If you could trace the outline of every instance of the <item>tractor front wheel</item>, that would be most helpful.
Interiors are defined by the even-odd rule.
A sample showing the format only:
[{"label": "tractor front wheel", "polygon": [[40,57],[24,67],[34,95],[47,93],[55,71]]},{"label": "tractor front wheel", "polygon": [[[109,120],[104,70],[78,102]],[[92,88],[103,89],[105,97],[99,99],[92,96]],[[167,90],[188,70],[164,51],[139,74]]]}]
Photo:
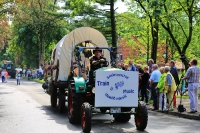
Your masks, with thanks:
[{"label": "tractor front wheel", "polygon": [[139,103],[138,106],[138,112],[139,113],[135,114],[135,123],[137,130],[141,130],[142,131],[147,127],[148,119],[148,114],[146,105],[143,105]]},{"label": "tractor front wheel", "polygon": [[83,103],[81,109],[81,123],[83,132],[86,133],[91,131],[91,111],[90,104],[88,103]]},{"label": "tractor front wheel", "polygon": [[79,123],[81,120],[81,105],[83,104],[84,100],[84,94],[78,93],[76,93],[75,88],[74,82],[73,84],[72,82],[69,86],[68,93],[68,114],[69,122],[73,124],[74,123]]}]

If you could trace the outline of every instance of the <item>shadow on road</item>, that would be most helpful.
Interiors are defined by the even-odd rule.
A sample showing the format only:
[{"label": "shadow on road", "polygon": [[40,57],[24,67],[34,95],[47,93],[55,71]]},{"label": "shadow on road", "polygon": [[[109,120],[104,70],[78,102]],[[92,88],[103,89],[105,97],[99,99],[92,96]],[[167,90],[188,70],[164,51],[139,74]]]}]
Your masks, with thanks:
[{"label": "shadow on road", "polygon": [[[149,133],[145,131],[137,131],[135,125],[136,124],[131,122],[133,122],[133,117],[130,121],[130,122],[125,123],[121,123],[115,122],[111,115],[107,115],[102,114],[98,115],[97,115],[92,118],[92,133],[125,133],[123,132],[130,133]],[[64,114],[59,113],[59,111],[58,107],[54,108],[53,108],[50,106],[40,106],[42,107],[37,107],[41,110],[45,111],[46,115],[50,116],[51,119],[48,120],[53,120],[57,123],[62,125],[66,125],[68,130],[73,131],[80,131],[81,133],[82,129],[81,124],[73,124],[69,123],[67,112],[67,108],[66,106],[66,110]]]},{"label": "shadow on road", "polygon": [[59,111],[58,107],[54,108],[53,108],[50,106],[44,106],[44,105],[40,107],[37,107],[41,109],[39,110],[42,110],[46,112],[46,115],[50,116],[52,118],[48,120],[53,120],[57,123],[62,125],[66,125],[69,130],[74,131],[81,131],[81,125],[73,125],[69,123],[67,112],[67,106],[66,109],[65,113],[59,113]]},{"label": "shadow on road", "polygon": [[0,92],[0,95],[11,94],[14,92]]}]

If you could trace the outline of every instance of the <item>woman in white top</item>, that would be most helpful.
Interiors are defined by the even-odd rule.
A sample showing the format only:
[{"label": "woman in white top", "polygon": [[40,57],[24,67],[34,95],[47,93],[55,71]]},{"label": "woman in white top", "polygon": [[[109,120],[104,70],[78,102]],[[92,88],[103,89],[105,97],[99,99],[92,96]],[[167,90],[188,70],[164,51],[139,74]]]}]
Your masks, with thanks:
[{"label": "woman in white top", "polygon": [[2,83],[5,81],[5,71],[4,69],[1,73]]}]

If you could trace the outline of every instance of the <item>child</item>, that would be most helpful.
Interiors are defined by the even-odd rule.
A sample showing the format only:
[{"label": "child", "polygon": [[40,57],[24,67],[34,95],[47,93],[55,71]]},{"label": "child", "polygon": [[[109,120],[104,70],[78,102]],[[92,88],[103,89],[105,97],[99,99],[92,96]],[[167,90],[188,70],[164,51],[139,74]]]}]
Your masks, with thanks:
[{"label": "child", "polygon": [[[164,70],[165,70],[164,67],[161,67],[160,70],[161,74],[162,74],[158,83],[156,89],[158,89],[159,93],[159,111],[166,110],[166,96],[167,90],[163,89],[165,88],[164,85],[165,80],[166,76],[166,74]],[[164,101],[164,105],[163,103]]]},{"label": "child", "polygon": [[17,85],[20,85],[20,74],[21,73],[17,72],[16,77],[17,81]]},{"label": "child", "polygon": [[5,77],[4,75],[5,79],[4,81],[7,82],[8,76],[9,76],[7,71],[5,69]]}]

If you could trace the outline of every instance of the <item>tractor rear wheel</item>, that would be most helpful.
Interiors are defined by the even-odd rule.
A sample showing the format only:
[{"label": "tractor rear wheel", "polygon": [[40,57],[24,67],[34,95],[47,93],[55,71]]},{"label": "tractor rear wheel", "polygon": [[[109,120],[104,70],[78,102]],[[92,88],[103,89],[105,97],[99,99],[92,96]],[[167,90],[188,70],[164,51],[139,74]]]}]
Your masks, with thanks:
[{"label": "tractor rear wheel", "polygon": [[75,88],[75,86],[73,82],[69,85],[68,94],[68,114],[69,122],[73,124],[74,123],[80,123],[81,119],[81,105],[83,104],[84,100],[84,98],[85,94],[80,93],[76,93]]},{"label": "tractor rear wheel", "polygon": [[90,104],[88,103],[83,103],[81,109],[81,123],[83,132],[86,133],[91,131],[91,111]]},{"label": "tractor rear wheel", "polygon": [[139,130],[143,131],[147,126],[148,118],[148,114],[146,105],[143,104],[143,105],[139,103],[138,106],[138,114],[135,114],[135,123],[137,130]]},{"label": "tractor rear wheel", "polygon": [[65,105],[66,99],[64,90],[61,90],[59,96],[59,111],[60,113],[64,113],[65,111]]},{"label": "tractor rear wheel", "polygon": [[50,97],[51,103],[51,107],[56,107],[57,105],[57,89],[53,84],[52,87],[52,93]]},{"label": "tractor rear wheel", "polygon": [[[115,121],[118,122],[128,122],[131,118],[131,114],[118,114],[114,116]],[[122,108],[122,110],[121,108],[122,112],[126,112],[131,111],[131,108]]]}]

